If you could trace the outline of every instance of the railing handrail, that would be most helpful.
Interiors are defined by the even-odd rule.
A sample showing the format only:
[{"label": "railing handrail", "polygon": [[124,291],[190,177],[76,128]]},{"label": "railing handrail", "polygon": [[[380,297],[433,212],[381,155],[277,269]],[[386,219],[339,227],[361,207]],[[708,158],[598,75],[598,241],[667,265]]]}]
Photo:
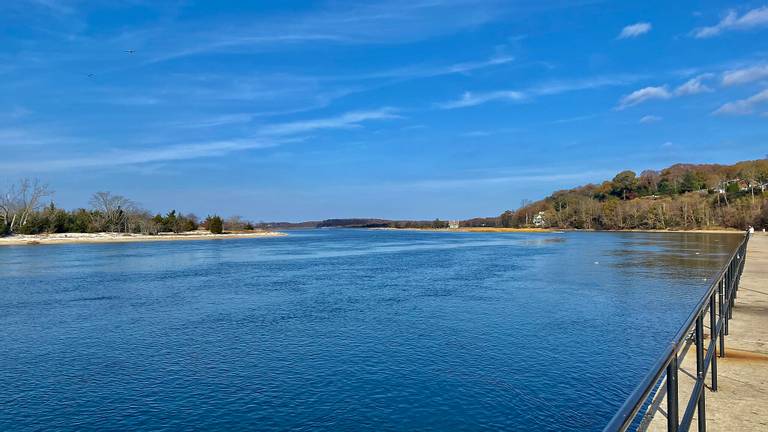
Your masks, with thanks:
[{"label": "railing handrail", "polygon": [[668,365],[677,354],[679,347],[687,341],[689,331],[694,325],[698,317],[702,315],[709,305],[709,299],[719,287],[734,260],[738,257],[749,238],[746,234],[742,240],[716,275],[709,279],[709,287],[686,320],[658,358],[651,369],[629,395],[618,411],[605,427],[604,432],[625,430],[632,422],[652,391],[656,386]]}]

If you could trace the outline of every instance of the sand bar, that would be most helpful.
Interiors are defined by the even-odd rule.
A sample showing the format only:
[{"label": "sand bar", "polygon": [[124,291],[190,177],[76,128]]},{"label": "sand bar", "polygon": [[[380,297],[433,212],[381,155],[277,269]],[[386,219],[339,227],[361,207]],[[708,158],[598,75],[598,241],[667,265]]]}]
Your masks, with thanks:
[{"label": "sand bar", "polygon": [[84,243],[88,244],[103,243],[146,242],[166,241],[213,240],[242,239],[282,236],[287,235],[281,232],[265,231],[212,234],[206,231],[196,231],[176,234],[172,233],[163,233],[155,235],[115,233],[71,233],[28,235],[16,235],[0,237],[0,246],[39,245],[62,244],[73,244]]}]

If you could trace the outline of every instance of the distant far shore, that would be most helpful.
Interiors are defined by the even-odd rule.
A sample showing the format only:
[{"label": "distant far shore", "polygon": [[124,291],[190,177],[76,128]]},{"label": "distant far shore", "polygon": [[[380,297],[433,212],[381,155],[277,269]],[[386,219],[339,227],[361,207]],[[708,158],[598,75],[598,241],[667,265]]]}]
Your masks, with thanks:
[{"label": "distant far shore", "polygon": [[25,235],[13,235],[0,238],[0,246],[39,245],[64,244],[87,244],[141,242],[172,241],[207,240],[219,240],[285,236],[282,232],[265,231],[243,232],[235,232],[219,234],[212,234],[206,231],[193,231],[181,233],[162,233],[155,235],[120,233],[69,233]]},{"label": "distant far shore", "polygon": [[539,228],[513,228],[491,227],[462,227],[454,229],[444,228],[405,228],[383,227],[368,228],[374,230],[412,231],[445,232],[467,232],[490,233],[544,233],[561,232],[564,231],[559,229]]}]

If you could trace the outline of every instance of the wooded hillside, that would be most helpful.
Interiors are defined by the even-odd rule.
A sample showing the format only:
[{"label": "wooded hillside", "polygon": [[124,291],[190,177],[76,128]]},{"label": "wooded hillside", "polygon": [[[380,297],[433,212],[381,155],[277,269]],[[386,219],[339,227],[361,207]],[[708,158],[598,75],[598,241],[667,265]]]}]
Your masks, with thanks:
[{"label": "wooded hillside", "polygon": [[768,159],[740,162],[733,165],[715,165],[676,164],[660,171],[646,170],[637,175],[634,171],[622,171],[612,179],[599,184],[590,184],[572,189],[558,191],[544,199],[525,205],[514,211],[507,211],[494,220],[498,226],[511,227],[539,226],[569,229],[685,229],[727,227],[743,229],[750,225],[759,228],[768,226]]}]

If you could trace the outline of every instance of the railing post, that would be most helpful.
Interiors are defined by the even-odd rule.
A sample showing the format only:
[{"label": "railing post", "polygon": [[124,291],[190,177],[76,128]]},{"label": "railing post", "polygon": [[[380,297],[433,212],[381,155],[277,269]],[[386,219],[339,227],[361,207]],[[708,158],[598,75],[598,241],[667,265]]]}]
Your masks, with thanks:
[{"label": "railing post", "polygon": [[725,335],[729,335],[729,318],[730,300],[729,296],[730,276],[730,264],[725,274],[723,291],[724,295],[724,304],[725,308],[723,312],[724,324],[724,331]]},{"label": "railing post", "polygon": [[[703,386],[705,380],[704,371],[703,337],[703,311],[697,318],[695,328],[696,350],[697,381],[700,381]],[[698,432],[706,432],[705,396],[704,387],[702,389],[698,397]]]},{"label": "railing post", "polygon": [[725,284],[724,283],[724,279],[719,280],[718,291],[718,310],[719,320],[722,325],[720,329],[719,338],[720,348],[719,355],[723,358],[725,355],[725,328],[724,330],[725,323],[723,310],[724,304],[724,295],[723,293]]},{"label": "railing post", "polygon": [[669,432],[677,432],[679,424],[678,415],[679,417],[678,400],[678,367],[677,350],[673,351],[671,360],[667,367],[667,380],[666,384],[667,388],[667,423]]},{"label": "railing post", "polygon": [[729,272],[729,281],[728,304],[728,320],[732,319],[735,287],[736,276],[734,273],[736,272],[735,265],[735,260],[731,262],[731,269]]},{"label": "railing post", "polygon": [[[733,266],[733,274],[731,284],[731,294],[730,298],[732,301],[735,300],[735,296],[736,288],[738,277],[739,266],[740,250],[736,257],[732,262]],[[732,317],[732,312],[730,316]]]},{"label": "railing post", "polygon": [[716,331],[717,316],[715,310],[716,304],[714,291],[710,297],[709,307],[710,313],[710,326],[712,343],[711,344],[713,350],[711,364],[712,369],[711,373],[712,381],[712,391],[717,391],[717,340],[718,334]]}]

